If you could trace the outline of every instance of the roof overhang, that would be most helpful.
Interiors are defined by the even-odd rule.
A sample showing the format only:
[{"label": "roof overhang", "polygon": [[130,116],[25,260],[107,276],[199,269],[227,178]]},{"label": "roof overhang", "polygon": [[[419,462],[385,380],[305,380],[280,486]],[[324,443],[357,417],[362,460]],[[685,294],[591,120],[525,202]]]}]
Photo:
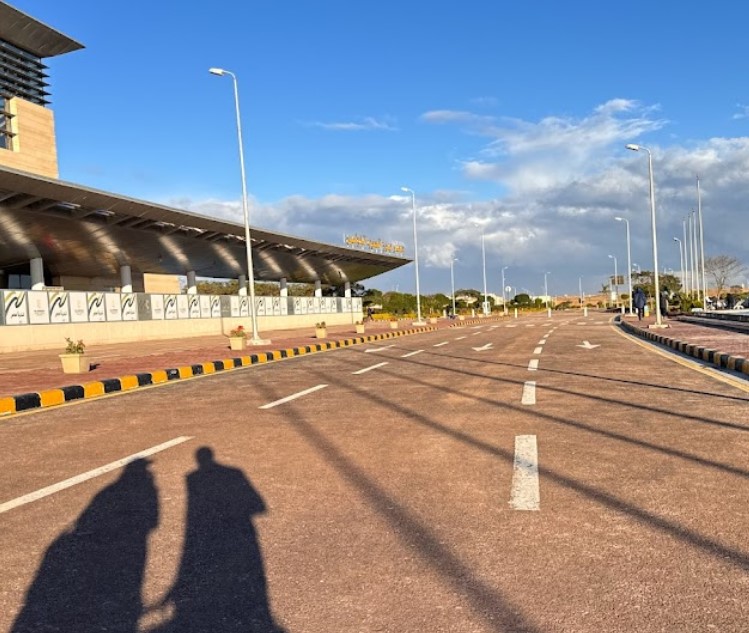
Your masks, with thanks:
[{"label": "roof overhang", "polygon": [[72,52],[85,47],[78,42],[32,17],[5,3],[0,1],[0,38],[40,58],[46,58]]},{"label": "roof overhang", "polygon": [[[53,275],[117,278],[121,264],[130,265],[133,272],[147,273],[180,274],[193,270],[199,276],[217,278],[235,278],[246,270],[246,250],[243,225],[7,168],[0,168],[0,268],[24,265],[30,258],[41,257]],[[311,283],[318,281],[330,285],[360,281],[389,271],[409,263],[409,259],[357,250],[253,228],[251,232],[254,275],[257,281],[275,281],[285,278],[288,282]]]}]

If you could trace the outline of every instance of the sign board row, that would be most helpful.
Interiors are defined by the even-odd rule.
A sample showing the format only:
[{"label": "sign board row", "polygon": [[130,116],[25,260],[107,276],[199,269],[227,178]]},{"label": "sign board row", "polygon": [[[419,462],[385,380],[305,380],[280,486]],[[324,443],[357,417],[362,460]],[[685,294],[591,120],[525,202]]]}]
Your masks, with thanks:
[{"label": "sign board row", "polygon": [[[212,318],[250,316],[249,297],[242,296],[134,294],[94,292],[1,290],[0,294],[0,323],[6,325],[102,322]],[[361,311],[361,298],[313,297],[255,297],[255,303],[257,316],[285,316],[291,314],[332,314],[344,312]]]}]

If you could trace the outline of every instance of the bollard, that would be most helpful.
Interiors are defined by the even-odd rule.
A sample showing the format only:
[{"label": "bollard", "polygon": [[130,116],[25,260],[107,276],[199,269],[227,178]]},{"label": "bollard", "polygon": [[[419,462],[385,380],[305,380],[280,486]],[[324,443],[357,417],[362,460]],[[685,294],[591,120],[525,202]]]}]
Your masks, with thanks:
[{"label": "bollard", "polygon": [[514,318],[517,319],[518,317],[518,310],[516,307],[514,310]]},{"label": "bollard", "polygon": [[548,318],[551,318],[552,315],[551,308],[547,308],[547,314]]},{"label": "bollard", "polygon": [[584,312],[584,317],[587,317],[588,315],[588,310],[587,305],[586,308],[585,306],[583,310]]}]

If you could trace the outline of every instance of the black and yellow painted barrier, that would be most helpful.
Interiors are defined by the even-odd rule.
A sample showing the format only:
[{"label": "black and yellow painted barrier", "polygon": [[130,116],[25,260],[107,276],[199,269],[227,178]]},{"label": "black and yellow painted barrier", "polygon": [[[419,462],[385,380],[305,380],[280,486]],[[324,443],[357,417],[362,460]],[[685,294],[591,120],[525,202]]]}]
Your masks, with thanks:
[{"label": "black and yellow painted barrier", "polygon": [[620,321],[620,326],[627,332],[670,348],[689,356],[711,364],[716,367],[731,370],[749,376],[749,359],[740,356],[736,356],[662,335],[636,326],[625,321]]},{"label": "black and yellow painted barrier", "polygon": [[[248,355],[183,366],[151,372],[140,373],[57,388],[0,398],[0,417],[39,408],[46,408],[77,400],[94,398],[109,394],[128,391],[142,387],[216,373],[308,354],[342,348],[358,344],[398,337],[411,334],[434,331],[437,327],[428,326],[411,329],[395,330],[379,334],[343,339],[310,345],[255,353]],[[469,322],[460,322],[463,326]]]}]

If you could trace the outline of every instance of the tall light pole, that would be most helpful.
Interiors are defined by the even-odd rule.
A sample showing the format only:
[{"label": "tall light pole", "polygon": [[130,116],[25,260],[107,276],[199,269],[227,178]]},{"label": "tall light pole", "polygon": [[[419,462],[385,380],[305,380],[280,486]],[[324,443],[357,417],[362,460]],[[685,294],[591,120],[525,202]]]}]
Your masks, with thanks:
[{"label": "tall light pole", "polygon": [[699,226],[700,250],[701,282],[703,301],[703,309],[706,309],[707,290],[705,272],[704,241],[703,225],[701,199],[700,183],[698,175],[696,179],[697,187],[698,210]]},{"label": "tall light pole", "polygon": [[700,291],[700,282],[698,270],[698,247],[697,224],[696,212],[693,209],[691,212],[692,236],[693,256],[692,254],[693,270],[693,279],[695,280],[694,287],[697,298],[699,299]]},{"label": "tall light pole", "polygon": [[544,272],[544,288],[545,300],[547,309],[548,311],[549,305],[549,298],[548,291],[547,276],[551,273],[547,271],[548,272]]},{"label": "tall light pole", "polygon": [[682,241],[677,237],[673,237],[674,241],[678,242],[679,247],[680,259],[680,267],[682,282],[682,286],[684,286],[685,277],[684,276],[685,274],[684,257]]},{"label": "tall light pole", "polygon": [[631,252],[630,231],[629,220],[625,218],[616,216],[614,220],[625,222],[626,228],[627,256],[628,283],[629,297],[629,310],[630,314],[633,314],[633,295],[631,271],[632,267],[631,262]]},{"label": "tall light pole", "polygon": [[684,256],[685,278],[685,293],[689,295],[690,294],[690,283],[688,254],[688,250],[687,231],[686,219],[682,220],[683,230],[683,240]]},{"label": "tall light pole", "polygon": [[584,295],[582,287],[582,276],[580,276],[579,279],[579,294],[581,308],[584,304]]},{"label": "tall light pole", "polygon": [[618,300],[618,274],[617,259],[615,255],[609,254],[608,257],[614,260],[614,277],[613,281],[614,295],[615,296],[614,303],[615,307]]},{"label": "tall light pole", "polygon": [[270,342],[259,337],[255,304],[254,273],[252,255],[246,180],[241,123],[237,78],[233,72],[219,68],[210,68],[209,73],[219,76],[230,76],[233,80],[236,114],[236,119],[242,187],[242,201],[244,221],[246,254],[250,295],[250,311],[252,323],[252,336],[249,342],[254,345],[262,345]]},{"label": "tall light pole", "polygon": [[487,287],[486,265],[485,244],[485,235],[482,229],[481,240],[482,252],[483,274],[484,300],[483,312],[485,316],[489,314],[489,307]]},{"label": "tall light pole", "polygon": [[457,258],[451,257],[450,265],[451,283],[452,310],[453,317],[456,317],[456,300],[455,295],[454,272],[454,262],[457,261]]},{"label": "tall light pole", "polygon": [[649,178],[649,183],[651,214],[651,227],[652,239],[653,261],[653,275],[655,300],[656,324],[657,327],[662,327],[662,319],[660,309],[660,289],[658,269],[657,237],[656,228],[656,214],[652,156],[650,149],[636,144],[628,144],[625,148],[634,151],[638,151],[642,150],[648,152]]},{"label": "tall light pole", "polygon": [[404,186],[400,189],[411,194],[412,202],[413,224],[414,250],[414,261],[415,267],[416,289],[417,311],[417,321],[412,325],[424,325],[421,315],[420,296],[419,271],[418,262],[418,247],[416,221],[415,192],[409,188]]},{"label": "tall light pole", "polygon": [[506,302],[505,278],[505,270],[510,266],[505,266],[501,268],[502,282],[502,286],[503,308],[503,312],[506,316],[508,313]]}]

